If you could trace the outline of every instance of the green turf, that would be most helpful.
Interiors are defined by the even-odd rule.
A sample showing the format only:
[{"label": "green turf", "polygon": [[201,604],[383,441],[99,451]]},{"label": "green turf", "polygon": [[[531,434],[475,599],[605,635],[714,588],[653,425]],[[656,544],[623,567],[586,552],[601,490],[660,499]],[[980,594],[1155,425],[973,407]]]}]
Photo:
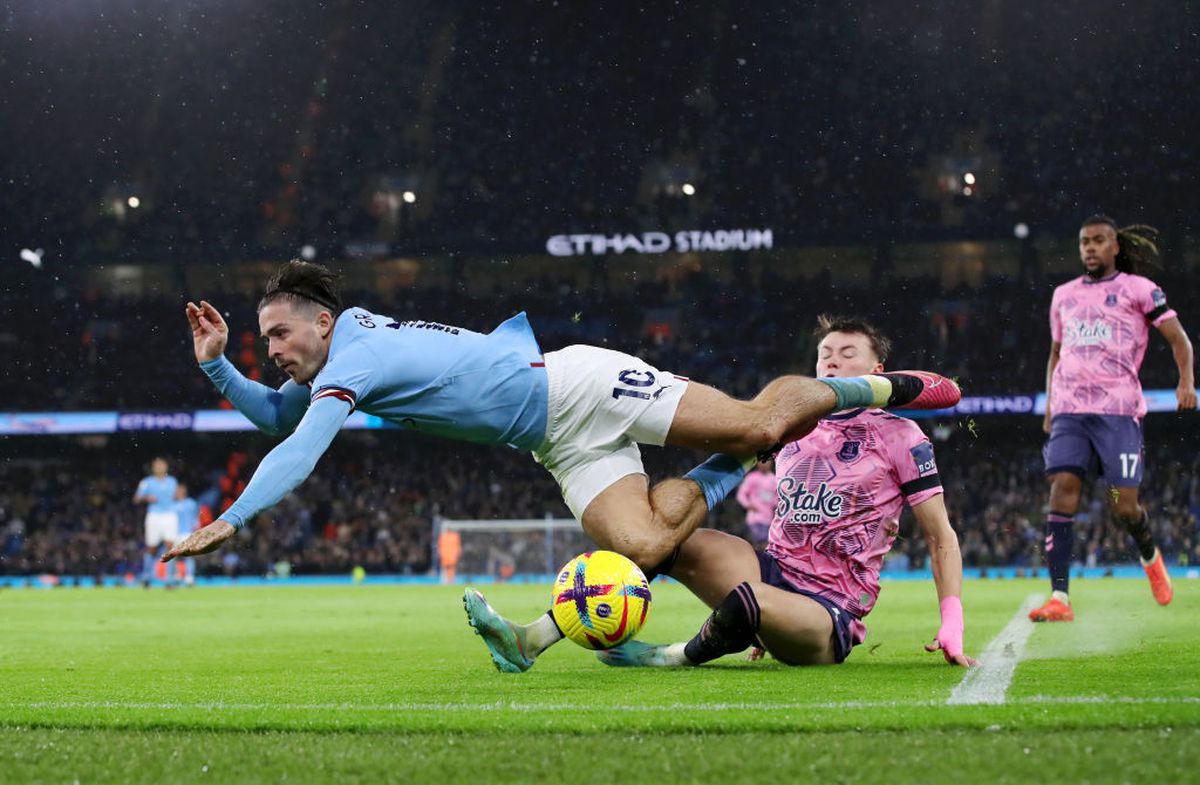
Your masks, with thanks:
[{"label": "green turf", "polygon": [[[111,589],[0,592],[0,782],[366,781],[519,782],[555,777],[572,782],[607,782],[630,771],[647,781],[947,781],[1191,781],[1200,729],[1200,644],[1196,582],[1178,581],[1176,602],[1166,610],[1154,604],[1143,581],[1078,581],[1073,595],[1080,618],[1075,624],[1037,627],[1002,706],[945,706],[962,673],[921,650],[937,627],[936,601],[931,583],[890,582],[869,621],[870,639],[842,666],[798,670],[731,657],[700,669],[662,671],[609,669],[568,643],[551,650],[525,675],[498,674],[461,614],[461,587],[390,586],[207,588],[173,592]],[[1041,581],[978,581],[966,584],[967,649],[976,653],[1005,626],[1028,594],[1046,592]],[[656,584],[647,641],[685,639],[700,625],[706,611],[677,585]],[[486,590],[495,607],[524,620],[543,610],[549,587],[503,586]]]}]

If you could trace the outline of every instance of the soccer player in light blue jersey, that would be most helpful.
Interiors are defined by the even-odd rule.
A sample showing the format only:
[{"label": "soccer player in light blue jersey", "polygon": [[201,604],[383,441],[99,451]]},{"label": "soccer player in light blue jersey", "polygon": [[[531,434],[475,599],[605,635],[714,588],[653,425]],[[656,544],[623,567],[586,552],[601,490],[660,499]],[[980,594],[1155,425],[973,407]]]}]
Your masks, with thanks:
[{"label": "soccer player in light blue jersey", "polygon": [[160,547],[169,551],[178,539],[178,518],[174,507],[177,483],[176,479],[168,473],[168,465],[165,458],[157,457],[152,460],[151,474],[142,479],[137,486],[133,500],[136,504],[147,504],[144,528],[145,551],[143,557],[142,581],[147,587],[154,576],[154,566]]},{"label": "soccer player in light blue jersey", "polygon": [[[199,528],[199,503],[188,495],[188,488],[186,484],[180,482],[176,488],[174,508],[178,519],[178,533],[180,537],[186,537]],[[194,586],[195,576],[195,558],[187,557],[181,560],[183,570],[181,578],[186,586]]]},{"label": "soccer player in light blue jersey", "polygon": [[[321,266],[296,260],[283,265],[270,280],[257,312],[270,359],[291,378],[276,390],[246,379],[223,355],[229,330],[217,309],[207,302],[185,306],[200,367],[234,406],[264,432],[287,437],[264,458],[240,498],[213,523],[197,531],[165,555],[163,560],[211,552],[265,508],[272,506],[305,479],[355,408],[418,432],[484,444],[506,444],[529,452],[556,477],[568,506],[594,541],[631,558],[652,575],[713,507],[738,484],[757,455],[808,433],[829,412],[859,407],[941,408],[956,403],[960,392],[950,379],[918,371],[821,380],[797,376],[778,377],[752,400],[742,401],[619,352],[580,344],[544,354],[523,312],[486,334],[438,322],[391,318],[360,307],[343,308],[334,273]],[[680,445],[719,453],[683,477],[648,486],[637,443]]]}]

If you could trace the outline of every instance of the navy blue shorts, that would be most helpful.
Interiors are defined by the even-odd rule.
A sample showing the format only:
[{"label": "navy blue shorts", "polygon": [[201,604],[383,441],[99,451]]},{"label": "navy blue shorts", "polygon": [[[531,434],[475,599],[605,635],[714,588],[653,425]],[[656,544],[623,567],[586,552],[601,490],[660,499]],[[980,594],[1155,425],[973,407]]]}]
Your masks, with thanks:
[{"label": "navy blue shorts", "polygon": [[1083,478],[1098,470],[1111,487],[1139,487],[1143,477],[1143,435],[1140,421],[1130,416],[1090,414],[1062,414],[1052,417],[1050,436],[1044,447],[1045,473],[1049,475],[1061,472],[1071,472]]},{"label": "navy blue shorts", "polygon": [[852,630],[852,624],[857,618],[827,598],[795,587],[785,578],[777,561],[773,556],[763,552],[757,552],[760,568],[761,581],[768,585],[811,598],[827,610],[833,623],[832,641],[836,663],[841,663],[847,658],[854,645]]}]

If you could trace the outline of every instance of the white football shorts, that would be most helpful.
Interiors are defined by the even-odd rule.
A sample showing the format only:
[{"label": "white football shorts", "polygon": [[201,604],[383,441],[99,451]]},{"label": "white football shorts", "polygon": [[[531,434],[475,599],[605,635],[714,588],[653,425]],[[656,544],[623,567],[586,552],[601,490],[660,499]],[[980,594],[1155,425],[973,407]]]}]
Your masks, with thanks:
[{"label": "white football shorts", "polygon": [[664,445],[677,408],[689,382],[687,378],[664,372],[635,357],[620,352],[587,345],[576,345],[544,354],[549,388],[547,437],[533,455],[556,479],[568,507],[580,521],[588,504],[613,483],[630,474],[645,474],[638,444]]},{"label": "white football shorts", "polygon": [[145,519],[145,542],[148,547],[155,547],[166,541],[175,543],[178,539],[178,515],[173,512],[147,512]]}]

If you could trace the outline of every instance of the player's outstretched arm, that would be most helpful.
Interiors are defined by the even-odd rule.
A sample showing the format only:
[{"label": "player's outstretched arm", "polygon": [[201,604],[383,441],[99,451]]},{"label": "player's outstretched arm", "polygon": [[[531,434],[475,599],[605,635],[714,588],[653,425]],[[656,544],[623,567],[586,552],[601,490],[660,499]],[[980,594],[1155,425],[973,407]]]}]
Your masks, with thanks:
[{"label": "player's outstretched arm", "polygon": [[310,475],[317,461],[335,437],[351,410],[349,403],[333,395],[317,400],[309,409],[294,432],[265,456],[238,500],[223,513],[218,521],[194,533],[163,557],[164,562],[176,557],[209,552],[217,548],[260,511],[274,505]]},{"label": "player's outstretched arm", "polygon": [[941,650],[947,662],[958,666],[972,666],[977,664],[976,660],[966,655],[963,650],[963,634],[964,626],[961,600],[962,578],[962,562],[957,536],[950,524],[942,496],[938,494],[913,507],[913,512],[927,542],[935,584],[937,588],[942,623],[933,641],[925,645],[925,649],[930,652]]},{"label": "player's outstretched arm", "polygon": [[260,430],[271,435],[282,435],[291,432],[301,420],[308,406],[309,394],[307,389],[289,380],[276,390],[246,378],[223,356],[228,338],[228,327],[215,307],[204,300],[199,306],[189,302],[185,310],[193,335],[195,356],[201,368],[225,397]]},{"label": "player's outstretched arm", "polygon": [[162,556],[161,561],[168,562],[175,558],[188,557],[209,553],[217,548],[236,533],[236,528],[227,521],[219,519],[208,525],[195,531],[182,541],[176,544],[172,549]]},{"label": "player's outstretched arm", "polygon": [[1176,390],[1178,411],[1195,410],[1197,406],[1197,396],[1195,384],[1193,347],[1177,316],[1163,321],[1158,328],[1170,345],[1179,374],[1179,383]]}]

